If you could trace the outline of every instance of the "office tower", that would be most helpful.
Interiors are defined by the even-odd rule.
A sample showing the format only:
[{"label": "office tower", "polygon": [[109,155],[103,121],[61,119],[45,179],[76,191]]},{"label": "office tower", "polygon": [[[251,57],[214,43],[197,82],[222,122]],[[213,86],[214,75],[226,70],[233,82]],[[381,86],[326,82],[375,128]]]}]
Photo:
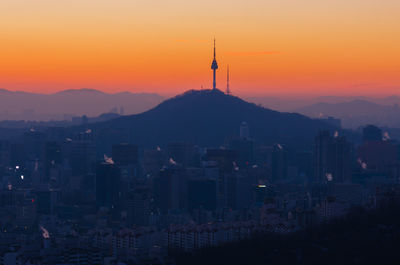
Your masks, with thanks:
[{"label": "office tower", "polygon": [[124,184],[123,183],[123,188],[124,192],[126,192],[135,185],[136,177],[137,179],[139,169],[138,160],[138,146],[125,143],[120,144],[114,145],[112,147],[112,159],[116,166],[118,166],[121,172],[121,180]]},{"label": "office tower", "polygon": [[247,166],[251,165],[254,161],[254,141],[250,138],[249,127],[247,123],[246,122],[242,122],[240,126],[240,137],[238,138],[234,138],[229,141],[229,148],[236,151],[238,158],[236,162],[237,162],[239,166]]},{"label": "office tower", "polygon": [[136,145],[132,145],[127,143],[120,143],[122,144],[117,144],[112,146],[112,158],[115,164],[118,165],[124,166],[133,165],[138,163],[138,148]]},{"label": "office tower", "polygon": [[45,179],[49,180],[52,174],[62,163],[62,152],[61,147],[57,142],[51,141],[53,142],[46,142],[45,144],[44,159],[44,163]]},{"label": "office tower", "polygon": [[283,146],[280,144],[275,144],[272,147],[270,167],[271,165],[271,180],[274,181],[281,181],[287,179],[288,169],[288,162],[287,153]]},{"label": "office tower", "polygon": [[70,149],[69,160],[73,176],[83,176],[94,172],[94,164],[96,160],[96,150],[91,131],[87,131],[76,135],[70,143]]},{"label": "office tower", "polygon": [[230,174],[234,171],[240,170],[237,164],[238,156],[237,151],[229,149],[207,149],[204,159],[207,161],[213,161],[217,163],[218,171],[218,178],[217,182],[218,194],[218,206],[219,208],[227,206],[228,198],[228,178]]},{"label": "office tower", "polygon": [[202,209],[211,211],[215,211],[217,207],[217,180],[208,178],[192,178],[188,180],[188,208],[191,212],[196,209]]},{"label": "office tower", "polygon": [[315,150],[314,154],[315,172],[315,177],[317,182],[342,182],[350,180],[352,171],[351,160],[352,162],[352,145],[348,142],[344,136],[336,136],[338,135],[331,136],[328,131],[322,131],[315,139]]},{"label": "office tower", "polygon": [[367,172],[371,174],[392,178],[397,180],[400,176],[400,146],[397,142],[393,141],[382,141],[384,140],[377,141],[378,132],[376,129],[375,132],[374,137],[368,137],[369,140],[364,142],[361,146],[358,147],[358,161],[362,169]]},{"label": "office tower", "polygon": [[240,138],[243,139],[249,139],[250,137],[250,132],[249,127],[247,123],[248,122],[242,122],[240,126]]},{"label": "office tower", "polygon": [[205,158],[204,156],[205,161],[213,161],[217,162],[218,167],[221,173],[222,172],[230,172],[234,169],[234,165],[237,161],[238,157],[237,151],[230,149],[207,149],[206,151]]},{"label": "office tower", "polygon": [[363,142],[374,142],[381,141],[382,139],[382,130],[379,128],[373,125],[367,125],[367,126],[363,128]]},{"label": "office tower", "polygon": [[43,154],[45,141],[46,139],[46,135],[42,132],[32,129],[23,134],[23,140],[25,155],[28,158],[32,160],[41,158]]},{"label": "office tower", "polygon": [[167,146],[167,151],[168,159],[172,159],[171,162],[173,161],[178,164],[182,165],[183,167],[192,166],[195,162],[195,149],[193,145],[189,143],[183,143],[178,142],[176,143],[169,143]]},{"label": "office tower", "polygon": [[157,177],[153,178],[153,191],[154,195],[155,205],[162,213],[166,213],[172,210],[183,210],[187,208],[187,184],[186,180],[185,175],[182,168],[173,166],[171,167],[162,169]]},{"label": "office tower", "polygon": [[110,209],[117,209],[119,205],[121,195],[120,192],[120,170],[115,164],[103,162],[98,164],[96,170],[96,202],[98,207],[106,207]]},{"label": "office tower", "polygon": [[143,226],[147,226],[149,224],[150,208],[150,192],[147,186],[137,186],[128,194],[127,203],[128,209],[127,210],[128,217],[128,221],[129,225]]},{"label": "office tower", "polygon": [[167,164],[167,156],[166,152],[158,147],[158,148],[154,149],[150,149],[144,150],[143,157],[143,168],[146,175],[151,176],[156,176],[159,172],[163,165]]},{"label": "office tower", "polygon": [[43,188],[35,192],[36,196],[36,209],[38,214],[43,214],[48,215],[55,214],[57,199],[57,191],[52,189],[47,188]]}]

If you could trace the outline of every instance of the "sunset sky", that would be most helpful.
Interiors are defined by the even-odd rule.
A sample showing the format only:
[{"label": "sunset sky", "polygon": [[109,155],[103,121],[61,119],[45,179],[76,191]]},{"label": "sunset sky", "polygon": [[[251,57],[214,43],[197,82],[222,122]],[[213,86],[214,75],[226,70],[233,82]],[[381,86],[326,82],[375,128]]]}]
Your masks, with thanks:
[{"label": "sunset sky", "polygon": [[178,0],[0,0],[0,88],[49,93],[65,89],[90,88],[111,92],[124,91],[138,92],[177,93],[190,89],[208,88],[212,86],[212,73],[211,69],[213,36],[217,38],[217,58],[220,68],[217,73],[217,86],[224,90],[226,85],[226,65],[230,65],[232,91],[238,94],[368,94],[400,94],[400,0],[204,0],[200,1]]}]

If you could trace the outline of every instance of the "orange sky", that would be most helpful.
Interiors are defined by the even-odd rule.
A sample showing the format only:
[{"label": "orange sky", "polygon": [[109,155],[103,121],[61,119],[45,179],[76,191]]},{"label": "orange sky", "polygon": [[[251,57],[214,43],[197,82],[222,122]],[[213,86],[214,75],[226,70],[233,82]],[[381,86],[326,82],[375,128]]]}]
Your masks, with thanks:
[{"label": "orange sky", "polygon": [[219,0],[212,1],[156,0],[139,1],[124,0],[1,0],[0,8],[0,88],[48,93],[71,88],[92,88],[112,92],[120,91],[170,93],[177,93],[187,90],[211,87],[212,38],[217,37],[217,58],[219,65],[217,87],[226,89],[226,64],[230,65],[232,91],[238,94],[400,94],[400,1],[394,0]]}]

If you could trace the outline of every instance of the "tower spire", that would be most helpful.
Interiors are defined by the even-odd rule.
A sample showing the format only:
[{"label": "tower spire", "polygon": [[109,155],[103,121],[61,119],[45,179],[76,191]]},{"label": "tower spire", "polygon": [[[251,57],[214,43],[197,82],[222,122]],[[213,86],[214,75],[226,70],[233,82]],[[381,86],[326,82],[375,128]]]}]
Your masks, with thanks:
[{"label": "tower spire", "polygon": [[212,63],[211,68],[213,71],[213,90],[216,90],[216,70],[218,69],[218,65],[216,59],[216,52],[215,37],[214,40],[214,55]]},{"label": "tower spire", "polygon": [[226,94],[229,95],[230,95],[231,92],[230,91],[229,76],[229,64],[227,67],[227,81]]},{"label": "tower spire", "polygon": [[214,36],[214,54],[213,58],[215,61],[216,57],[216,41]]}]

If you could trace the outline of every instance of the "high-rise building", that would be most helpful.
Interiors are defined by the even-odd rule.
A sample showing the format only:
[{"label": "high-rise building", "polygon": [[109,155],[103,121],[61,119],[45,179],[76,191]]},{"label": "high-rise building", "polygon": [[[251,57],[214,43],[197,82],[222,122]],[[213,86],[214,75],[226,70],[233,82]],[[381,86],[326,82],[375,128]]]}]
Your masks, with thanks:
[{"label": "high-rise building", "polygon": [[218,207],[225,207],[228,202],[228,179],[231,173],[236,170],[240,170],[237,164],[238,159],[238,155],[236,150],[228,149],[207,149],[206,154],[204,158],[207,161],[214,161],[217,163],[218,171],[217,187],[218,203]]},{"label": "high-rise building", "polygon": [[145,186],[138,186],[133,189],[128,195],[127,201],[128,209],[127,213],[128,215],[128,223],[131,225],[142,226],[146,226],[149,224],[150,206],[150,196],[149,189]]},{"label": "high-rise building", "polygon": [[272,146],[271,159],[271,177],[272,181],[281,181],[286,179],[288,175],[288,162],[287,153],[283,146],[280,144],[275,144]]},{"label": "high-rise building", "polygon": [[315,177],[317,182],[342,182],[350,180],[352,172],[352,145],[348,142],[344,136],[333,135],[332,137],[328,131],[322,131],[315,139],[315,151],[314,155],[315,171]]},{"label": "high-rise building", "polygon": [[110,209],[114,209],[118,208],[121,196],[120,191],[120,170],[115,164],[103,162],[98,164],[96,170],[96,202],[98,207],[107,207]]},{"label": "high-rise building", "polygon": [[367,138],[372,141],[367,141],[362,144],[358,149],[358,161],[360,164],[362,169],[367,172],[376,175],[392,178],[396,180],[400,178],[400,146],[397,142],[388,140],[389,141],[376,141],[378,134],[376,133],[374,138]]},{"label": "high-rise building", "polygon": [[229,141],[229,148],[236,151],[236,152],[238,156],[238,161],[235,162],[237,162],[239,166],[247,166],[251,165],[254,161],[254,141],[250,138],[249,127],[247,123],[246,122],[242,122],[240,126],[240,137],[238,138],[234,138]]},{"label": "high-rise building", "polygon": [[120,165],[124,166],[133,165],[138,163],[138,147],[135,145],[130,144],[126,143],[120,143],[122,144],[113,145],[112,148],[112,158],[116,165]]},{"label": "high-rise building", "polygon": [[217,183],[216,179],[204,178],[193,178],[188,180],[188,206],[189,210],[202,209],[211,211],[215,211],[217,207]]},{"label": "high-rise building", "polygon": [[249,139],[250,137],[250,132],[249,127],[247,123],[248,122],[242,122],[240,126],[240,138],[245,139]]},{"label": "high-rise building", "polygon": [[171,210],[181,210],[186,209],[187,203],[187,187],[186,178],[184,173],[181,167],[175,166],[170,166],[172,167],[160,169],[159,175],[153,179],[153,186],[154,198],[155,204],[162,213],[166,213]]},{"label": "high-rise building", "polygon": [[169,143],[167,146],[167,152],[168,158],[172,163],[176,163],[181,165],[185,167],[187,166],[191,166],[194,164],[195,156],[195,149],[193,145],[189,143],[181,142],[177,142],[175,143]]},{"label": "high-rise building", "polygon": [[51,171],[56,168],[56,167],[62,163],[62,153],[61,146],[56,142],[52,141],[50,142],[46,142],[45,146],[44,157],[44,166],[46,179],[50,179]]},{"label": "high-rise building", "polygon": [[57,191],[51,189],[46,188],[36,191],[36,193],[37,213],[42,214],[48,214],[46,215],[54,214],[57,201]]},{"label": "high-rise building", "polygon": [[94,164],[96,160],[96,150],[91,131],[88,131],[77,134],[74,138],[70,143],[70,151],[69,160],[73,176],[83,176],[94,172]]},{"label": "high-rise building", "polygon": [[367,126],[363,128],[363,142],[374,142],[381,141],[382,139],[382,130],[379,128],[373,125],[367,125]]},{"label": "high-rise building", "polygon": [[123,183],[123,191],[126,192],[135,185],[138,175],[139,168],[138,161],[138,146],[125,143],[114,145],[112,147],[112,159],[114,163],[118,166],[121,172],[121,180]]},{"label": "high-rise building", "polygon": [[158,148],[154,149],[150,149],[144,150],[143,157],[143,168],[146,175],[151,176],[156,176],[159,172],[163,165],[166,164],[167,160],[167,155],[165,151],[158,147]]}]

